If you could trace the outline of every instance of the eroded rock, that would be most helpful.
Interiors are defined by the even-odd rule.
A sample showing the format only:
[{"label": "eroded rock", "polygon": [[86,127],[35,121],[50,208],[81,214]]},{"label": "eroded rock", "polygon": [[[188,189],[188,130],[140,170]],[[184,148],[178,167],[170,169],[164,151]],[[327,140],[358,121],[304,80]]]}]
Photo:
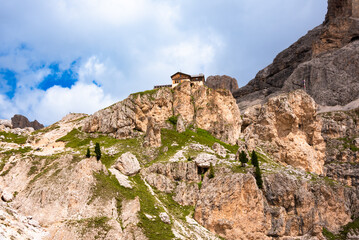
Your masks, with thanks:
[{"label": "eroded rock", "polygon": [[134,175],[139,172],[141,168],[136,156],[129,152],[128,152],[121,155],[115,164],[115,168],[119,170],[124,174],[128,176]]}]

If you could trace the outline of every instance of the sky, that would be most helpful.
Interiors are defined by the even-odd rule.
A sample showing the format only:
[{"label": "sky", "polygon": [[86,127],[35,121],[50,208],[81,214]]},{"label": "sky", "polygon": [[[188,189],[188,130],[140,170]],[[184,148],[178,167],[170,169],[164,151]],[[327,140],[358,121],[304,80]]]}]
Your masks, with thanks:
[{"label": "sky", "polygon": [[0,119],[9,119],[15,114],[23,114],[31,120],[35,119],[46,125],[54,123],[70,112],[86,113],[90,114],[125,98],[132,93],[152,89],[154,85],[171,84],[170,76],[177,71],[193,74],[204,73],[206,77],[212,75],[228,75],[237,79],[239,86],[243,86],[255,76],[257,72],[271,63],[277,54],[288,47],[306,33],[323,22],[327,7],[327,0],[140,0],[0,0]]}]

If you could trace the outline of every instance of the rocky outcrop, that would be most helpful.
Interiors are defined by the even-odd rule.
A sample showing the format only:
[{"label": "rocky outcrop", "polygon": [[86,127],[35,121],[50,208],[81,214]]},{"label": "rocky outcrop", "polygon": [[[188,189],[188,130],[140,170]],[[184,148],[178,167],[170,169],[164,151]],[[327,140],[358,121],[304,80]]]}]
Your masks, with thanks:
[{"label": "rocky outcrop", "polygon": [[[271,65],[260,71],[246,86],[239,89],[233,93],[238,103],[241,110],[251,106],[265,101],[268,96],[281,91],[289,91],[295,89],[306,89],[309,95],[313,97],[316,102],[322,105],[345,105],[359,97],[358,76],[357,71],[359,64],[358,53],[359,19],[358,21],[359,9],[359,2],[356,0],[328,0],[328,12],[324,23],[311,31],[277,56]],[[337,80],[340,75],[340,81]]]},{"label": "rocky outcrop", "polygon": [[191,86],[189,82],[185,82],[173,89],[173,93],[170,88],[163,88],[143,93],[133,94],[123,101],[97,112],[86,121],[83,127],[84,132],[99,132],[106,133],[118,138],[127,138],[136,136],[142,134],[148,130],[149,119],[153,120],[151,124],[157,128],[170,128],[173,126],[167,121],[170,117],[181,115],[185,126],[194,125],[199,128],[205,129],[218,138],[227,143],[235,144],[239,136],[240,132],[241,119],[239,110],[234,98],[228,90],[216,90],[210,89],[204,86]]},{"label": "rocky outcrop", "polygon": [[254,177],[249,174],[232,174],[215,178],[203,183],[200,193],[200,196],[197,202],[194,216],[197,221],[211,231],[216,233],[222,237],[230,240],[239,239],[270,239],[265,233],[267,228],[265,211],[264,198],[262,193],[257,187]]},{"label": "rocky outcrop", "polygon": [[359,202],[355,200],[357,194],[352,190],[340,185],[330,185],[320,181],[301,180],[284,172],[280,173],[272,174],[265,176],[265,186],[263,192],[258,189],[254,177],[250,174],[224,174],[204,181],[200,192],[195,211],[195,219],[202,225],[226,239],[272,239],[272,237],[284,239],[298,239],[303,236],[307,239],[322,239],[322,228],[325,227],[332,231],[336,231],[343,225],[351,221],[350,216],[357,214],[351,207],[353,199],[357,207]]},{"label": "rocky outcrop", "polygon": [[161,129],[157,126],[156,125],[153,120],[152,117],[149,117],[148,120],[147,128],[145,137],[143,146],[144,145],[146,147],[160,147],[161,145]]},{"label": "rocky outcrop", "polygon": [[340,111],[321,113],[320,116],[323,122],[322,135],[326,143],[325,175],[343,183],[344,184],[359,188],[359,158],[357,142],[357,138],[359,135],[359,108],[347,111]]},{"label": "rocky outcrop", "polygon": [[267,103],[262,106],[255,106],[244,112],[243,121],[243,134],[247,147],[251,151],[259,147],[264,149],[278,161],[292,166],[301,168],[307,171],[314,172],[319,174],[323,174],[323,169],[325,153],[325,144],[321,134],[321,123],[316,114],[316,105],[313,99],[303,91],[299,90],[288,94],[282,94],[269,99]]},{"label": "rocky outcrop", "polygon": [[230,91],[232,93],[236,90],[238,89],[238,84],[236,79],[225,75],[220,76],[218,75],[214,75],[216,76],[211,76],[207,77],[205,84],[207,86],[214,89],[226,89]]},{"label": "rocky outcrop", "polygon": [[7,128],[12,128],[12,124],[11,120],[1,119],[0,120],[0,125],[2,125]]},{"label": "rocky outcrop", "polygon": [[25,116],[16,114],[11,119],[12,124],[13,128],[24,128],[31,127],[35,130],[37,130],[45,127],[36,120],[30,122]]}]

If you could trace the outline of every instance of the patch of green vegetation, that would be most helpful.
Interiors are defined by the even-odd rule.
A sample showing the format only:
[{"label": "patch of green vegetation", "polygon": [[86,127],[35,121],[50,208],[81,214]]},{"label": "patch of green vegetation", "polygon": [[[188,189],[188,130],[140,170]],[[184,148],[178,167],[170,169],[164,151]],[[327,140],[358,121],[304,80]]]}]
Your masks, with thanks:
[{"label": "patch of green vegetation", "polygon": [[[188,129],[182,133],[178,133],[177,131],[169,129],[161,129],[161,135],[162,145],[159,152],[163,152],[163,148],[168,150],[164,153],[160,155],[151,163],[161,161],[166,161],[178,151],[188,143],[193,142],[197,142],[206,146],[212,147],[215,142],[220,144],[230,151],[230,153],[235,154],[238,149],[238,145],[230,145],[223,142],[219,140],[214,137],[208,132],[199,128],[195,131]],[[174,142],[178,144],[173,145]],[[189,157],[194,157],[192,156],[186,156]]]},{"label": "patch of green vegetation", "polygon": [[139,92],[131,94],[131,96],[135,97],[135,98],[139,96],[141,97],[145,95],[147,95],[151,96],[159,90],[160,89],[151,89],[153,90],[148,90],[141,92]]},{"label": "patch of green vegetation", "polygon": [[[106,175],[102,172],[96,173],[94,175],[96,179],[96,184],[93,189],[93,195],[87,204],[89,204],[95,199],[99,197],[109,200],[109,199],[116,198],[117,202],[118,211],[121,212],[121,203],[123,199],[134,199],[137,195],[140,200],[141,209],[139,216],[140,221],[138,225],[140,227],[144,230],[145,235],[150,239],[173,239],[174,236],[171,230],[171,225],[166,224],[162,222],[158,216],[164,210],[158,205],[154,196],[152,196],[144,182],[139,175],[130,178],[134,184],[133,189],[129,189],[122,187],[114,176],[110,174]],[[146,217],[145,213],[154,216],[156,216],[155,220],[151,220]]]},{"label": "patch of green vegetation", "polygon": [[[141,148],[140,138],[124,139],[118,139],[102,134],[98,134],[94,135],[83,132],[77,129],[74,129],[65,136],[55,141],[60,141],[67,142],[65,146],[79,150],[82,156],[85,156],[91,141],[94,144],[99,142],[100,146],[105,148],[114,147],[118,150],[118,153],[112,156],[108,155],[105,151],[102,151],[101,162],[108,168],[113,165],[116,160],[121,154],[129,151],[136,155],[139,159],[143,158],[137,154],[136,154]],[[94,155],[94,149],[90,149],[92,155]]]},{"label": "patch of green vegetation", "polygon": [[342,227],[338,234],[335,234],[329,231],[328,229],[324,228],[323,228],[322,232],[326,239],[331,240],[344,240],[348,239],[348,235],[352,232],[352,233],[359,234],[359,218],[358,218],[353,221]]},{"label": "patch of green vegetation", "polygon": [[178,125],[177,124],[178,118],[178,116],[172,116],[168,119],[168,123],[169,122],[174,126]]},{"label": "patch of green vegetation", "polygon": [[49,173],[51,170],[56,169],[57,169],[59,164],[58,162],[54,162],[51,164],[45,163],[44,167],[41,169],[40,169],[39,173],[35,175],[35,177],[28,183],[30,184],[34,183],[36,181]]},{"label": "patch of green vegetation", "polygon": [[67,222],[68,225],[73,225],[77,226],[80,230],[79,234],[80,233],[83,237],[90,229],[95,229],[97,230],[97,234],[94,239],[104,239],[109,231],[113,228],[107,223],[110,219],[107,217],[103,216],[101,217],[97,217],[82,219],[81,220],[71,221]]},{"label": "patch of green vegetation", "polygon": [[[185,222],[186,222],[186,216],[191,215],[194,211],[194,207],[192,206],[183,206],[173,200],[173,195],[175,194],[168,194],[157,191],[156,192],[157,194],[162,203],[166,206],[167,209],[171,214],[172,215],[179,219],[180,219]],[[192,183],[195,184],[197,183]]]},{"label": "patch of green vegetation", "polygon": [[25,144],[28,137],[26,136],[18,135],[13,133],[1,132],[0,131],[0,136],[4,136],[4,139],[1,139],[1,141],[6,142],[20,144]]},{"label": "patch of green vegetation", "polygon": [[30,176],[36,173],[38,170],[37,166],[33,165],[33,167],[32,165],[27,175]]},{"label": "patch of green vegetation", "polygon": [[354,152],[355,152],[359,151],[359,148],[354,145],[356,144],[353,144],[354,138],[350,138],[346,137],[344,138],[339,138],[337,139],[343,142],[342,148],[343,147],[345,149],[349,149]]},{"label": "patch of green vegetation", "polygon": [[[4,176],[8,174],[12,168],[16,165],[16,162],[12,162],[11,165],[12,166],[9,166],[7,170],[1,173],[0,176]],[[3,165],[2,169],[2,171],[4,167]]]}]

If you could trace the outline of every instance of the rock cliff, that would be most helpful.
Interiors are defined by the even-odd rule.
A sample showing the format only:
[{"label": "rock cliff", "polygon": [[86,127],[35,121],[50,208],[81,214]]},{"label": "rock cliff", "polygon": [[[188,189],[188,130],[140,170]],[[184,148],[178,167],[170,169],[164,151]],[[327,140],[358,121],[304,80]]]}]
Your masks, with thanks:
[{"label": "rock cliff", "polygon": [[[99,111],[89,118],[82,129],[87,132],[100,132],[113,135],[118,138],[127,138],[137,136],[147,131],[150,134],[155,135],[151,129],[156,128],[170,128],[171,126],[168,120],[172,117],[180,115],[186,127],[192,125],[208,131],[218,138],[228,143],[235,144],[239,136],[241,121],[239,110],[234,99],[228,90],[215,90],[202,86],[191,86],[190,83],[185,82],[173,89],[165,88],[131,95],[126,99],[107,108]],[[148,129],[149,117],[151,121],[152,128]],[[152,142],[159,142],[154,140]]]},{"label": "rock cliff", "polygon": [[252,150],[260,147],[265,150],[280,162],[304,169],[304,170],[321,174],[323,173],[323,169],[325,153],[325,144],[321,134],[321,122],[316,115],[316,105],[313,99],[303,91],[299,90],[286,94],[281,94],[275,97],[270,98],[263,106],[257,105],[247,109],[243,115],[243,123],[242,130],[244,139],[248,148]]},{"label": "rock cliff", "polygon": [[[323,24],[310,31],[287,49],[277,55],[272,64],[259,72],[254,79],[250,81],[247,85],[239,89],[233,93],[241,110],[258,103],[262,103],[269,96],[274,93],[281,91],[290,91],[296,89],[305,89],[314,99],[318,103],[322,105],[345,105],[359,97],[358,75],[357,71],[359,64],[358,53],[359,19],[358,21],[359,9],[359,2],[355,0],[328,0],[328,12],[325,20]],[[337,82],[337,76],[341,76],[341,80]]]}]

